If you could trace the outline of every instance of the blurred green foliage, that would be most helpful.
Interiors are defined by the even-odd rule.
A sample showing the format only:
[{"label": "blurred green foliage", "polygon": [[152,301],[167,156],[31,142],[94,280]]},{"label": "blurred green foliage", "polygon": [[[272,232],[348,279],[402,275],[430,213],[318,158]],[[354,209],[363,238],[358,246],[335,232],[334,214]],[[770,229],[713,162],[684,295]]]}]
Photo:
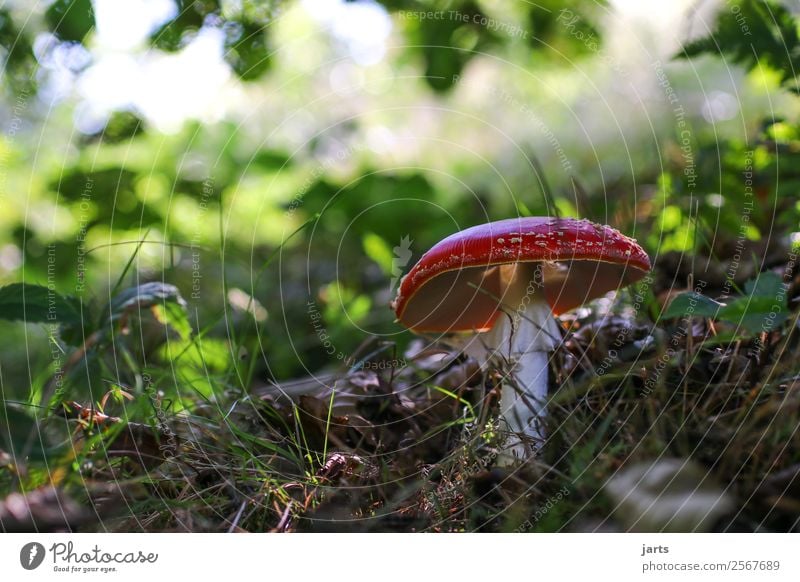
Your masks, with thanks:
[{"label": "blurred green foliage", "polygon": [[[107,384],[135,384],[142,371],[166,364],[176,376],[164,375],[164,389],[172,395],[184,382],[208,399],[213,393],[210,377],[226,390],[246,390],[250,384],[338,367],[370,338],[403,348],[411,336],[393,324],[391,280],[438,240],[465,226],[522,213],[576,215],[611,224],[640,239],[657,263],[664,254],[692,252],[723,260],[737,240],[780,242],[797,229],[800,140],[796,119],[767,116],[776,84],[791,87],[797,58],[797,19],[775,3],[741,1],[739,14],[721,8],[713,37],[689,42],[677,62],[665,64],[665,79],[677,90],[691,137],[685,142],[670,103],[650,76],[652,64],[623,58],[644,51],[639,45],[616,51],[607,31],[615,10],[605,3],[543,1],[499,6],[477,0],[383,1],[391,27],[383,60],[355,65],[336,26],[294,2],[177,1],[173,15],[149,32],[139,55],[180,55],[204,30],[220,33],[222,58],[230,69],[231,111],[187,120],[168,132],[134,105],[115,108],[100,126],[80,131],[75,124],[84,102],[78,91],[58,100],[51,97],[55,75],[43,55],[82,45],[94,60],[95,13],[89,0],[57,1],[26,19],[24,7],[0,8],[0,39],[4,60],[5,129],[18,117],[20,129],[0,136],[3,213],[0,217],[0,283],[29,283],[28,329],[16,324],[4,338],[2,375],[35,378],[9,387],[12,394],[33,403],[57,368],[47,343],[56,340],[67,353],[113,324],[114,305],[146,284],[170,285],[181,299],[147,307],[145,320],[131,323],[159,336],[148,345],[128,345],[131,358],[121,370],[103,360],[100,338],[73,373],[75,392],[102,394]],[[736,112],[717,122],[702,112],[705,89],[689,76],[683,58],[721,52],[746,68],[735,70],[734,87],[741,89]],[[54,340],[36,325],[49,288],[57,291],[62,336]],[[0,297],[0,317],[20,310],[19,287],[5,286]],[[710,59],[701,67],[722,88],[732,72]],[[308,313],[318,310],[335,353],[324,346]],[[642,86],[648,108],[635,110]],[[74,309],[82,309],[82,328],[72,320]],[[764,316],[748,306],[738,317]],[[404,239],[411,256],[398,263]],[[743,36],[740,19],[747,19],[750,34]],[[754,197],[745,230],[742,217]],[[71,71],[77,80],[88,64]],[[256,301],[264,313],[254,318]]]},{"label": "blurred green foliage", "polygon": [[62,41],[81,42],[94,29],[95,23],[94,9],[91,0],[56,0],[46,9],[45,18],[48,28]]},{"label": "blurred green foliage", "polygon": [[720,55],[748,68],[768,67],[778,72],[782,84],[790,90],[798,92],[797,77],[800,65],[800,38],[796,19],[787,7],[778,3],[759,0],[743,0],[727,4],[721,11],[714,29],[710,35],[686,44],[679,56],[689,58],[703,54]]}]

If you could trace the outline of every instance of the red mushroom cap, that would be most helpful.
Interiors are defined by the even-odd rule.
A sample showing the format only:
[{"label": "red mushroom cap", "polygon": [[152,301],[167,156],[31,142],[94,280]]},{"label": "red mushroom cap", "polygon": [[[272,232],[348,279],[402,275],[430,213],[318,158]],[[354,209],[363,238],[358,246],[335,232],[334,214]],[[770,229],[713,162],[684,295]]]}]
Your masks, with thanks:
[{"label": "red mushroom cap", "polygon": [[[500,311],[498,298],[504,297],[508,287],[508,276],[520,264],[543,263],[543,286],[546,299],[556,314],[572,309],[621,286],[626,286],[641,279],[651,268],[648,256],[636,242],[613,228],[596,224],[584,219],[535,217],[522,217],[483,224],[469,228],[447,237],[429,250],[401,281],[398,294],[392,305],[400,322],[410,329],[422,332],[464,331],[471,330],[484,331],[491,328]],[[511,265],[511,271],[501,265]]]}]

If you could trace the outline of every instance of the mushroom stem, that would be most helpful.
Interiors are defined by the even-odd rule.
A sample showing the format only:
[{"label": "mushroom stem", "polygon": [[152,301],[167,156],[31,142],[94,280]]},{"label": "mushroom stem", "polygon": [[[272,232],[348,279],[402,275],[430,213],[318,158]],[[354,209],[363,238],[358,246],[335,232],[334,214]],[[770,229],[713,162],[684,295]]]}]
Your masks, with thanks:
[{"label": "mushroom stem", "polygon": [[517,460],[529,458],[539,449],[545,438],[543,419],[546,414],[546,407],[548,387],[548,353],[544,351],[533,351],[515,362],[511,371],[514,377],[505,381],[501,389],[500,410],[501,420],[508,435],[498,458],[498,465],[508,465]]},{"label": "mushroom stem", "polygon": [[531,286],[512,283],[508,287],[503,299],[505,312],[498,317],[493,326],[488,332],[476,334],[467,344],[464,351],[476,359],[482,368],[486,369],[493,358],[508,363],[510,376],[505,379],[501,390],[500,413],[501,427],[509,433],[497,460],[499,465],[509,465],[516,461],[530,458],[540,447],[545,437],[542,421],[546,413],[548,385],[548,354],[555,348],[560,337],[559,327],[549,305],[540,290],[533,291]]}]

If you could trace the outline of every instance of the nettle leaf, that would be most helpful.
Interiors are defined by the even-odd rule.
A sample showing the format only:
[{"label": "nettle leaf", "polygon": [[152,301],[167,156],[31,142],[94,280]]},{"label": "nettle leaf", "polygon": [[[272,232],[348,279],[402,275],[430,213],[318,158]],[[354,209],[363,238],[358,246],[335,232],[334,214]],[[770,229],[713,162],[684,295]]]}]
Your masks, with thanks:
[{"label": "nettle leaf", "polygon": [[789,313],[785,300],[786,287],[778,274],[767,272],[745,283],[746,296],[736,298],[725,304],[695,292],[686,292],[675,297],[662,316],[667,319],[692,316],[707,317],[737,325],[752,333],[759,333],[776,329],[788,319]]},{"label": "nettle leaf", "polygon": [[789,313],[784,302],[777,301],[773,298],[753,296],[753,297],[740,297],[724,307],[719,313],[717,318],[722,321],[726,321],[738,325],[752,333],[757,333],[775,330],[788,319]]},{"label": "nettle leaf", "polygon": [[686,292],[675,297],[670,303],[662,316],[667,319],[693,316],[714,318],[722,307],[726,305],[696,292]]},{"label": "nettle leaf", "polygon": [[773,272],[766,272],[760,274],[757,278],[749,280],[745,284],[745,291],[749,296],[769,298],[777,300],[781,297],[785,297],[786,291],[786,286],[779,275]]},{"label": "nettle leaf", "polygon": [[736,299],[724,307],[717,316],[719,320],[737,324],[752,333],[772,331],[784,323],[789,318],[789,312],[785,302],[786,286],[779,275],[773,272],[764,272],[757,277],[746,282],[744,288],[747,295]]},{"label": "nettle leaf", "polygon": [[22,283],[16,283],[0,288],[0,318],[11,321],[20,320],[29,323],[41,323],[48,322],[66,324],[75,324],[81,322],[80,309],[80,300],[74,297],[61,295],[45,286]]}]

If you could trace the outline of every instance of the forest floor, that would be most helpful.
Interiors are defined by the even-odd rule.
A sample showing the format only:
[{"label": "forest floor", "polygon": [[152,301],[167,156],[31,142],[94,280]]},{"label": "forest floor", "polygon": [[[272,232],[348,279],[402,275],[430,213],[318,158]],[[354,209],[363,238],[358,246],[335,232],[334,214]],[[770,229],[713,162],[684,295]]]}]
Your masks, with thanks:
[{"label": "forest floor", "polygon": [[[114,389],[95,402],[70,402],[40,424],[45,432],[66,426],[72,451],[46,467],[13,465],[5,452],[4,488],[17,490],[0,502],[0,520],[5,530],[48,529],[135,531],[403,531],[797,531],[800,512],[800,346],[794,309],[782,314],[780,324],[743,327],[707,316],[652,318],[660,299],[632,292],[602,313],[587,308],[561,318],[565,339],[550,358],[550,393],[544,446],[534,459],[508,468],[494,463],[503,438],[496,419],[498,397],[505,370],[482,371],[475,362],[446,347],[416,339],[403,354],[392,353],[391,346],[367,341],[353,358],[351,367],[289,382],[260,384],[243,391],[219,384],[211,395],[186,397],[179,413],[151,385],[170,380],[168,365],[159,379],[152,371],[138,375],[139,392]],[[790,307],[798,286],[792,277],[783,286]],[[31,511],[22,515],[14,510],[23,494]],[[699,300],[690,294],[673,302],[694,304]],[[755,322],[769,321],[770,314],[755,314]],[[99,350],[114,350],[113,343],[93,346]],[[751,303],[759,288],[750,286]]]}]

